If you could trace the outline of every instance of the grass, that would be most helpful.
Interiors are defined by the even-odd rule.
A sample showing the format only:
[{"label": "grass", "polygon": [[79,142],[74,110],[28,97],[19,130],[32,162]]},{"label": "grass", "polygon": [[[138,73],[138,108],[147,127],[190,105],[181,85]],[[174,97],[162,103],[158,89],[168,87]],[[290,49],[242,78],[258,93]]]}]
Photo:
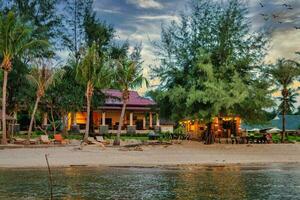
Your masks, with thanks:
[{"label": "grass", "polygon": [[[297,141],[295,142],[300,142],[300,136],[288,136],[287,140],[288,142],[292,142]],[[273,134],[272,137],[273,142],[276,143],[280,143],[281,139],[281,135],[279,134]]]},{"label": "grass", "polygon": [[[121,138],[122,141],[128,140],[132,140],[147,141],[149,140],[148,136],[145,134],[141,135],[135,134],[133,135],[122,135]],[[67,136],[63,138],[67,139],[72,140],[74,139],[77,140],[81,140],[83,139],[83,135],[79,134],[70,134]],[[300,142],[300,136],[288,136],[287,142]],[[280,143],[281,139],[281,138],[280,134],[273,134],[272,137],[273,142],[276,143]],[[44,133],[40,131],[36,131],[32,133],[31,138],[33,139],[38,138],[42,135],[44,135]],[[163,141],[167,141],[170,140],[168,136],[167,138],[166,135],[162,134],[161,135],[159,139],[159,140]],[[15,137],[19,137],[20,138],[27,139],[27,134],[17,134],[13,136]],[[110,139],[114,140],[116,137],[117,136],[112,136],[110,137],[105,137],[105,139]],[[52,139],[53,139],[53,134],[49,134],[49,138]],[[261,137],[261,135],[258,136],[254,135],[254,137]]]}]

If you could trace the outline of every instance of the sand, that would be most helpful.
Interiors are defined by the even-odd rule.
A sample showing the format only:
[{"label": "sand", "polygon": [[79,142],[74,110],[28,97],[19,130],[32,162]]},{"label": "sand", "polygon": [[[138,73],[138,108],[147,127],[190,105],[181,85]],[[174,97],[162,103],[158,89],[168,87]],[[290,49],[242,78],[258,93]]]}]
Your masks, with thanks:
[{"label": "sand", "polygon": [[174,166],[190,165],[191,166],[197,165],[202,166],[209,165],[253,164],[288,163],[300,163],[300,144],[264,144],[238,145],[224,144],[204,145],[197,142],[187,141],[180,144],[171,145],[145,146],[140,148],[128,150],[123,148],[110,147],[105,149],[95,146],[87,146],[80,150],[76,147],[72,146],[64,147],[38,148],[30,148],[4,149],[0,150],[0,168],[19,168],[46,167],[45,154],[49,154],[49,160],[51,167],[87,166],[95,167],[99,166],[138,167],[151,167]]}]

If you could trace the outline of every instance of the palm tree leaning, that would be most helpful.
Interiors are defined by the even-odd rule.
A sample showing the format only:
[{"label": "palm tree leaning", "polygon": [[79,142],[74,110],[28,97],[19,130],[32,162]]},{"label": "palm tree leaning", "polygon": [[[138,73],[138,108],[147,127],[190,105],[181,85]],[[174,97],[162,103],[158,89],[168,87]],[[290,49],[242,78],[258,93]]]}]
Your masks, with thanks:
[{"label": "palm tree leaning", "polygon": [[88,142],[90,115],[91,103],[95,88],[102,89],[108,87],[111,83],[112,72],[109,68],[105,59],[104,55],[100,56],[95,43],[90,47],[88,48],[86,53],[77,66],[76,79],[78,82],[86,86],[86,94],[85,92],[86,100],[87,115],[86,122],[86,128],[84,136],[84,142]]},{"label": "palm tree leaning", "polygon": [[52,70],[47,68],[45,63],[41,62],[36,65],[38,66],[42,66],[41,68],[37,67],[33,67],[30,73],[27,77],[30,82],[34,85],[35,85],[37,89],[36,94],[36,99],[35,103],[31,117],[30,125],[29,127],[27,140],[29,141],[32,132],[35,115],[38,107],[38,105],[41,99],[45,95],[45,91],[48,89],[51,84],[54,84],[56,77],[57,79],[62,76],[63,72],[62,70]]},{"label": "palm tree leaning", "polygon": [[290,60],[283,59],[279,59],[275,65],[270,69],[270,73],[272,77],[278,88],[281,92],[282,97],[279,98],[281,102],[279,106],[279,111],[282,115],[282,123],[281,142],[285,141],[284,140],[284,136],[286,135],[286,115],[291,108],[291,104],[293,103],[294,96],[295,91],[291,88],[294,82],[299,78],[300,74],[300,67],[298,63],[294,61]]},{"label": "palm tree leaning", "polygon": [[115,75],[114,79],[116,88],[120,89],[122,92],[122,103],[123,101],[122,109],[119,121],[117,136],[114,141],[114,145],[120,145],[120,139],[121,131],[123,124],[126,108],[127,103],[129,99],[129,93],[130,95],[129,89],[132,89],[140,87],[144,84],[145,82],[147,87],[148,86],[148,82],[146,78],[143,76],[142,72],[141,63],[138,62],[129,58],[118,59],[114,64],[115,64]]},{"label": "palm tree leaning", "polygon": [[6,99],[7,87],[8,73],[12,70],[13,66],[13,59],[17,57],[20,58],[40,48],[36,47],[41,47],[47,45],[47,41],[36,40],[32,35],[32,29],[28,25],[22,24],[20,20],[17,18],[13,12],[9,12],[6,14],[0,14],[0,57],[3,59],[0,65],[4,73],[3,74],[2,100],[2,144],[7,144],[6,129],[7,131],[6,124]]}]

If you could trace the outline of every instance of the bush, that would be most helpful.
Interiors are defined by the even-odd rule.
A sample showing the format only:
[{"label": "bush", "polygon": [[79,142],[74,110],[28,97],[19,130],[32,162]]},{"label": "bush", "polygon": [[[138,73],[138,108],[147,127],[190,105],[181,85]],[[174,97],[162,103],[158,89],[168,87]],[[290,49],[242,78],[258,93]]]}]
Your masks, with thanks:
[{"label": "bush", "polygon": [[177,139],[184,138],[186,134],[186,129],[184,127],[180,126],[174,130],[173,137]]},{"label": "bush", "polygon": [[160,136],[161,136],[162,139],[171,140],[172,139],[172,135],[174,135],[170,132],[169,131],[165,132],[161,132]]}]

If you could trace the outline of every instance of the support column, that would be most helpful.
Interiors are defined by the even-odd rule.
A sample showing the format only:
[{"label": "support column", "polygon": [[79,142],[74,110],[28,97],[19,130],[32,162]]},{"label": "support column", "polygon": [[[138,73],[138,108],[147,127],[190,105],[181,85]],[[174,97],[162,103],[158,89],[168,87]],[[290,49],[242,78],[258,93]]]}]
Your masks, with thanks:
[{"label": "support column", "polygon": [[130,115],[130,126],[133,126],[133,112],[131,112]]},{"label": "support column", "polygon": [[102,115],[101,118],[102,122],[100,126],[99,127],[99,134],[103,136],[103,135],[107,135],[109,132],[109,127],[110,126],[106,125],[106,119],[105,121],[106,117],[106,112],[104,111],[102,111]]},{"label": "support column", "polygon": [[48,116],[47,112],[44,112],[43,115],[43,126],[46,126],[48,123]]},{"label": "support column", "polygon": [[73,118],[74,122],[73,120],[73,125],[77,125],[77,112],[74,112],[74,120]]},{"label": "support column", "polygon": [[156,126],[160,126],[159,114],[157,112],[156,117]]},{"label": "support column", "polygon": [[153,121],[152,116],[152,112],[150,112],[149,115],[149,127],[152,128]]},{"label": "support column", "polygon": [[102,112],[102,126],[105,126],[105,121],[106,115],[105,117],[106,113],[104,112]]},{"label": "support column", "polygon": [[145,131],[146,127],[146,117],[144,115],[143,120],[143,128]]}]

